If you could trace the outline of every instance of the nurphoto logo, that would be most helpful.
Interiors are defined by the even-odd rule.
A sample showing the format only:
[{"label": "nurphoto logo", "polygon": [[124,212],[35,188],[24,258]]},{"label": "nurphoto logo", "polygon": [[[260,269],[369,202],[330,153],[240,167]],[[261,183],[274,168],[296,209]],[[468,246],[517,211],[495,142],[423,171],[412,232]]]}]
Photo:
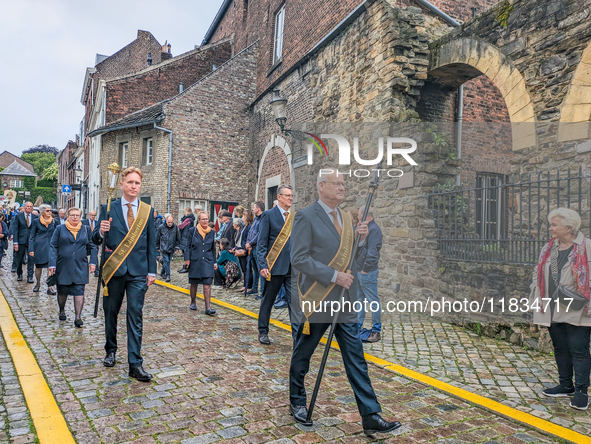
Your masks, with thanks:
[{"label": "nurphoto logo", "polygon": [[[305,139],[313,143],[307,145],[307,165],[313,165],[313,158],[314,144],[322,154],[328,156],[328,149],[322,139],[332,139],[336,141],[338,145],[338,164],[342,166],[351,165],[351,150],[353,153],[353,158],[359,165],[368,166],[375,166],[381,164],[384,159],[384,151],[388,167],[393,165],[392,158],[396,155],[402,156],[410,165],[416,166],[417,164],[409,155],[417,150],[417,143],[414,139],[402,137],[386,137],[386,151],[384,148],[384,137],[378,138],[378,145],[377,156],[373,159],[362,159],[359,152],[359,137],[353,137],[353,151],[347,138],[336,134],[322,134],[318,137],[310,133],[304,133],[312,138]],[[336,173],[340,175],[359,178],[368,177],[377,171],[378,177],[379,175],[395,178],[401,177],[404,174],[402,170],[397,168],[391,169],[377,168],[363,169],[351,169],[343,171],[328,169],[322,169],[319,174],[321,176]]]}]

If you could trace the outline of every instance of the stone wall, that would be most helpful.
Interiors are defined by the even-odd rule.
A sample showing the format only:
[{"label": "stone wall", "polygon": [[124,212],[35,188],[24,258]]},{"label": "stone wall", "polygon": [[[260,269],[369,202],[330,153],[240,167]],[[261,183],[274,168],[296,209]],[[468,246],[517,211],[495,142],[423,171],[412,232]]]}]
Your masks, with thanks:
[{"label": "stone wall", "polygon": [[164,104],[165,119],[160,126],[173,130],[172,201],[171,214],[178,214],[178,199],[195,199],[246,202],[248,186],[254,176],[248,175],[247,158],[249,139],[249,105],[254,101],[255,87],[256,63],[258,52],[258,45],[254,44],[237,54],[231,59],[181,94]]}]

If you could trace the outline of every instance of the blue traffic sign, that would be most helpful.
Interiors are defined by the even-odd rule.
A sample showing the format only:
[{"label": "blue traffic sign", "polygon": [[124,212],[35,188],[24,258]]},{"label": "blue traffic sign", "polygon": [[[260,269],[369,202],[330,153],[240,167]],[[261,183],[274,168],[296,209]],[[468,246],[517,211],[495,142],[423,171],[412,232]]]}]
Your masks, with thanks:
[{"label": "blue traffic sign", "polygon": [[62,193],[65,194],[71,194],[71,186],[66,184],[63,184],[62,187]]}]

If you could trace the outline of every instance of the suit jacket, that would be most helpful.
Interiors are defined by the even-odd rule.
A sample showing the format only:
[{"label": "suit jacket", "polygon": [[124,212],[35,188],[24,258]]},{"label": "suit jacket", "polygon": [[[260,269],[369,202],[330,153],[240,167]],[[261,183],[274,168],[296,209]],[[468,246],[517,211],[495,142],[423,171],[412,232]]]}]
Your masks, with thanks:
[{"label": "suit jacket", "polygon": [[203,239],[194,226],[188,229],[188,243],[187,247],[184,251],[184,260],[190,260],[189,273],[189,278],[208,278],[214,276],[214,266],[216,254],[215,237],[215,231],[211,230]]},{"label": "suit jacket", "polygon": [[2,230],[1,234],[5,235],[0,239],[0,249],[5,250],[8,248],[8,240],[10,236],[10,231],[7,224],[3,221],[1,222]]},{"label": "suit jacket", "polygon": [[[314,204],[300,211],[296,214],[292,230],[292,238],[297,239],[291,251],[291,259],[293,268],[301,274],[298,280],[302,294],[306,292],[315,281],[326,287],[330,286],[335,270],[328,266],[338,251],[341,238],[333,223],[319,203],[315,202]],[[345,299],[353,302],[357,300],[357,279],[354,279],[350,289],[345,291]],[[336,285],[324,300],[338,300],[343,287]],[[353,266],[353,276],[357,276],[357,267]],[[338,207],[337,212],[341,213]],[[345,319],[338,318],[342,321]]]},{"label": "suit jacket", "polygon": [[[284,224],[284,218],[278,205],[274,208],[266,211],[262,213],[258,228],[259,230],[257,246],[257,260],[261,269],[269,268],[266,258],[269,251],[272,247]],[[272,275],[285,275],[290,273],[291,235],[286,244],[282,250],[273,267],[270,271]]]},{"label": "suit jacket", "polygon": [[28,227],[24,212],[17,214],[12,223],[12,233],[14,237],[14,242],[19,245],[28,246],[29,239],[30,235],[30,231],[33,223],[37,216],[31,214],[31,223]]},{"label": "suit jacket", "polygon": [[34,252],[34,256],[33,259],[35,264],[47,264],[49,260],[49,255],[50,243],[55,229],[60,225],[58,220],[54,218],[49,226],[45,227],[37,217],[31,225],[29,243],[28,242],[29,252]]},{"label": "suit jacket", "polygon": [[49,268],[55,267],[59,285],[82,284],[87,284],[89,280],[89,271],[88,267],[89,263],[87,255],[87,245],[91,247],[90,264],[97,265],[97,247],[92,241],[90,237],[90,231],[83,226],[77,234],[76,239],[64,225],[59,225],[54,230],[50,245],[49,256]]},{"label": "suit jacket", "polygon": [[[82,224],[87,226],[90,227],[90,220],[88,219],[84,219],[86,220],[82,220]],[[95,217],[94,226],[95,229],[98,223],[98,219],[97,221]],[[94,233],[94,230],[90,230],[93,231]],[[58,222],[59,224],[59,219]]]},{"label": "suit jacket", "polygon": [[[155,226],[153,222],[153,208],[150,209],[147,222],[135,246],[128,256],[115,273],[115,277],[123,276],[127,271],[131,275],[136,277],[143,276],[150,274],[156,274],[157,266],[156,259],[157,255]],[[111,203],[111,211],[110,215],[112,218],[110,231],[108,232],[106,246],[106,258],[108,258],[121,242],[127,234],[128,230],[121,207],[121,199],[117,199]],[[93,240],[98,246],[102,243],[103,239],[100,234],[100,222],[106,219],[106,204],[101,207],[100,217],[93,234]]]},{"label": "suit jacket", "polygon": [[235,237],[236,231],[233,225],[233,219],[229,220],[220,238],[220,239],[225,238],[227,238],[230,243],[229,248],[229,249],[233,249],[236,245],[235,241]]}]

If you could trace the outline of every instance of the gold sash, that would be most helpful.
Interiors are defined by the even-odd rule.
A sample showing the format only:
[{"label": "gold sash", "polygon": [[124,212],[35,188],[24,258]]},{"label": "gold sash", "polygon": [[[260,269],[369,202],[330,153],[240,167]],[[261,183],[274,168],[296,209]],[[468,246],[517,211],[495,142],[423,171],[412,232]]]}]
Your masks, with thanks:
[{"label": "gold sash", "polygon": [[108,296],[107,285],[110,280],[131,252],[137,243],[149,218],[151,206],[141,201],[140,201],[136,217],[126,236],[107,260],[104,265],[103,270],[103,277],[104,287],[103,296]]},{"label": "gold sash", "polygon": [[275,240],[273,245],[266,256],[266,260],[268,265],[269,273],[267,277],[267,281],[270,281],[271,277],[271,273],[270,272],[283,249],[290,237],[295,213],[294,211],[290,211],[288,216],[279,234]]},{"label": "gold sash", "polygon": [[[351,216],[348,212],[341,212],[343,227],[339,249],[334,257],[328,265],[329,267],[341,272],[350,271],[347,270],[351,257],[354,237],[354,233]],[[300,301],[307,300],[311,301],[312,307],[316,306],[316,303],[321,303],[335,287],[337,283],[331,283],[328,288],[315,281],[305,294],[301,294],[300,286],[301,272],[297,284]],[[303,330],[303,334],[310,334],[309,316],[312,314],[312,310],[303,311],[303,303],[300,303],[303,313],[306,318]]]}]

